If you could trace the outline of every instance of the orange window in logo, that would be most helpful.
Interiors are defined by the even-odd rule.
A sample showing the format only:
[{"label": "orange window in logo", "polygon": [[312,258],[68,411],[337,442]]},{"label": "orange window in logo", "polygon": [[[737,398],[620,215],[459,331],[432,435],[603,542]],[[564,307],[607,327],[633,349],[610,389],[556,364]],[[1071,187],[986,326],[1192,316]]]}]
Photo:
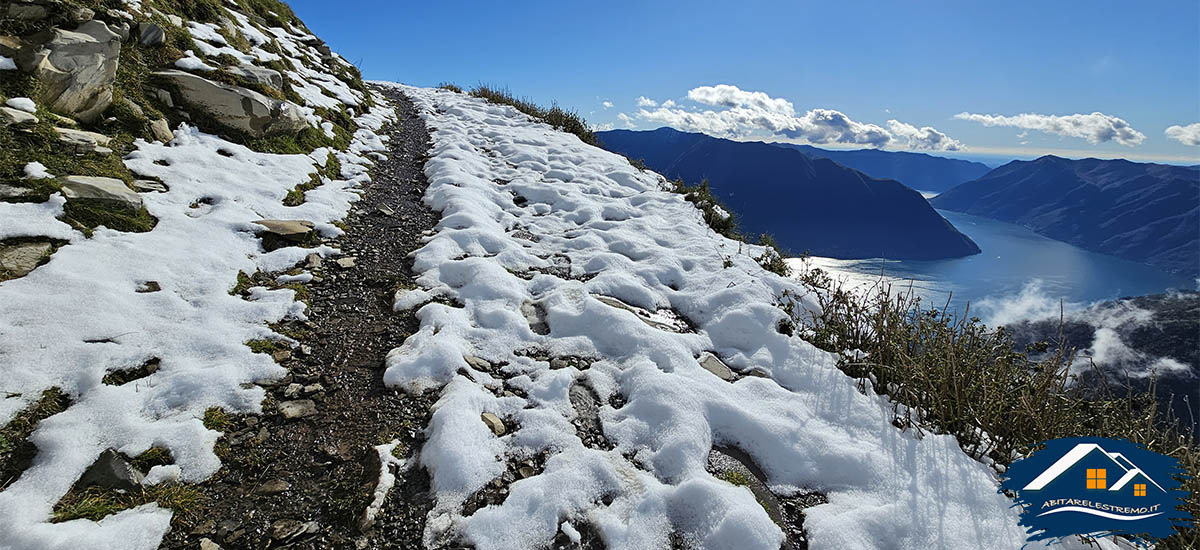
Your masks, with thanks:
[{"label": "orange window in logo", "polygon": [[1107,485],[1106,480],[1106,469],[1087,469],[1087,489],[1106,489]]},{"label": "orange window in logo", "polygon": [[1134,484],[1134,496],[1146,496],[1146,484]]}]

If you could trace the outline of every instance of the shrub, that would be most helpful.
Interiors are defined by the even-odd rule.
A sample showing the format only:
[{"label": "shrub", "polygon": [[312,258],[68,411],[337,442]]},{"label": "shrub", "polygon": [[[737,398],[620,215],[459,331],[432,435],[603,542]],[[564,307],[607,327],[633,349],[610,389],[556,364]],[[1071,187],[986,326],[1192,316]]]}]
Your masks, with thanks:
[{"label": "shrub", "polygon": [[[819,313],[806,314],[795,296],[785,294],[780,304],[801,336],[818,347],[841,355],[840,368],[866,388],[890,397],[895,404],[895,424],[903,428],[953,434],[967,454],[1004,465],[1033,452],[1040,441],[1066,437],[1085,436],[1123,438],[1177,458],[1191,477],[1183,482],[1191,496],[1184,507],[1195,517],[1200,516],[1200,452],[1191,433],[1173,418],[1161,416],[1153,388],[1145,392],[1117,392],[1106,386],[1081,384],[1071,372],[1074,351],[1047,343],[1033,348],[1050,350],[1040,361],[1017,349],[1003,328],[988,329],[978,318],[948,312],[946,308],[925,308],[922,300],[910,291],[896,293],[882,281],[871,295],[848,290],[822,270],[809,268],[799,276],[820,304]],[[1198,530],[1188,529],[1168,539],[1161,548],[1192,548],[1200,539]]]}]

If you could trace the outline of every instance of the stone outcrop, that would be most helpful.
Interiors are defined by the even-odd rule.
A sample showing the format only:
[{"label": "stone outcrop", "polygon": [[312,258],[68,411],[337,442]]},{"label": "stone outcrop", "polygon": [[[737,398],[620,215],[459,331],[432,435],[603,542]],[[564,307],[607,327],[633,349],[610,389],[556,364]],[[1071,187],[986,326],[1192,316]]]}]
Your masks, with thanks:
[{"label": "stone outcrop", "polygon": [[34,75],[40,83],[38,102],[53,111],[87,122],[97,119],[112,102],[121,43],[121,37],[101,21],[92,20],[80,25],[75,31],[53,28],[34,35],[18,53],[16,61],[19,68]]},{"label": "stone outcrop", "polygon": [[10,245],[0,244],[0,280],[25,276],[38,266],[42,260],[53,249],[49,242],[26,242]]},{"label": "stone outcrop", "polygon": [[35,115],[16,109],[9,107],[0,107],[0,127],[5,126],[29,126],[37,124],[39,120]]},{"label": "stone outcrop", "polygon": [[181,70],[168,70],[154,73],[156,77],[171,85],[176,91],[176,98],[193,107],[202,110],[212,117],[215,122],[230,129],[242,132],[253,137],[293,134],[309,125],[297,105],[287,101],[273,99],[252,90],[212,81]]},{"label": "stone outcrop", "polygon": [[238,65],[234,66],[225,67],[224,70],[234,75],[253,83],[278,90],[283,88],[283,77],[281,73],[275,70],[249,65]]},{"label": "stone outcrop", "polygon": [[77,154],[95,153],[100,154],[110,154],[114,152],[108,146],[112,138],[102,134],[80,130],[55,127],[55,131],[59,136],[60,142],[69,150]]},{"label": "stone outcrop", "polygon": [[64,176],[58,179],[61,184],[63,195],[69,200],[88,200],[105,202],[121,208],[136,211],[142,207],[142,199],[140,195],[127,187],[123,181],[113,178],[82,176]]}]

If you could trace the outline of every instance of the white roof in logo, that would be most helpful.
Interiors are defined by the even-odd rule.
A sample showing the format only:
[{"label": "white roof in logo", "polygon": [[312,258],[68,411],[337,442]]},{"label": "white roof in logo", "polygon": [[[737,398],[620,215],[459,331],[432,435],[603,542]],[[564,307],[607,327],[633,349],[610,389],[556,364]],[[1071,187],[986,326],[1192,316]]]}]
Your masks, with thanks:
[{"label": "white roof in logo", "polygon": [[1091,443],[1079,443],[1052,465],[1023,488],[1023,490],[1040,490],[1071,468],[1091,452],[1097,450],[1104,454],[1123,474],[1118,481],[1108,488],[1109,491],[1119,491],[1135,478],[1140,475],[1156,487],[1165,492],[1163,488],[1138,467],[1120,453],[1109,453],[1097,444]]}]

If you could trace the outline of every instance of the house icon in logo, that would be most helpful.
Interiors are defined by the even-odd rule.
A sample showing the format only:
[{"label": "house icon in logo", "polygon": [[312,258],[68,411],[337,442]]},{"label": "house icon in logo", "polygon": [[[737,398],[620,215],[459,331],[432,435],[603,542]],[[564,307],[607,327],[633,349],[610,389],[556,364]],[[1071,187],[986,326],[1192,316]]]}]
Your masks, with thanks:
[{"label": "house icon in logo", "polygon": [[1105,491],[1109,494],[1132,497],[1146,497],[1148,491],[1168,492],[1163,487],[1121,453],[1109,452],[1096,443],[1079,443],[1043,472],[1022,488],[1023,491],[1036,491],[1063,486],[1067,488],[1072,485],[1090,491]]}]

